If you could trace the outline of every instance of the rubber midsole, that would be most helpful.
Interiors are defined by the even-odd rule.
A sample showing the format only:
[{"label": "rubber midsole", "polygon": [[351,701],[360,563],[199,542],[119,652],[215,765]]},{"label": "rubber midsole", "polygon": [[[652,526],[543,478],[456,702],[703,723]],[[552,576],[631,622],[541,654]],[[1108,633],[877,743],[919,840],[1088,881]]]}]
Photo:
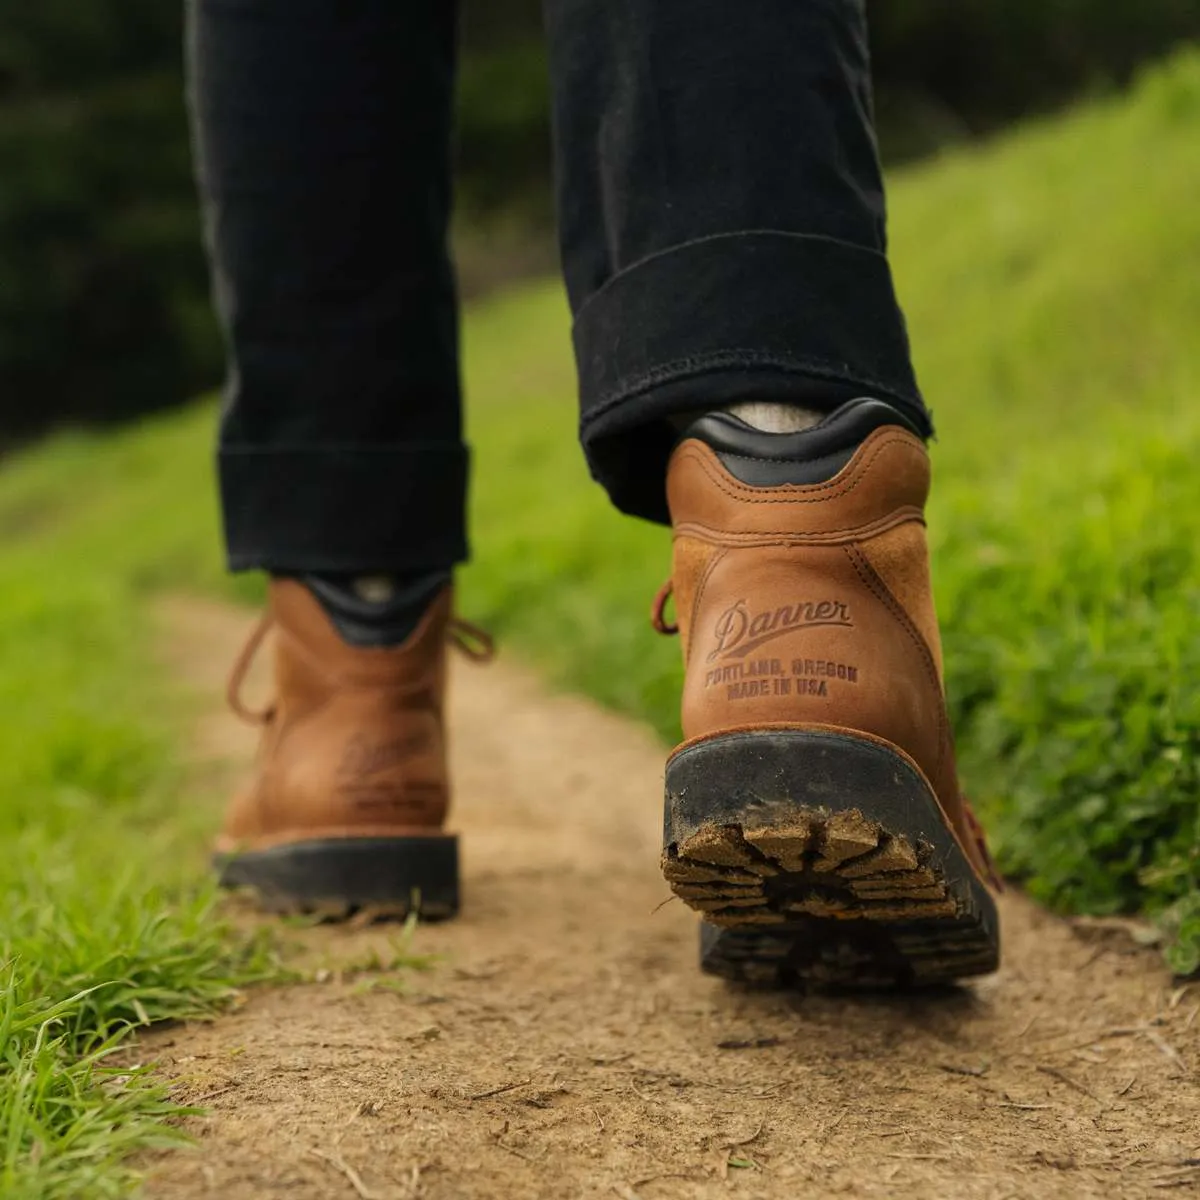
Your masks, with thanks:
[{"label": "rubber midsole", "polygon": [[457,909],[459,885],[458,841],[454,835],[441,834],[419,837],[317,839],[217,855],[216,863],[223,886],[250,886],[265,894],[313,903],[327,901],[353,905],[417,903],[423,908],[434,905],[443,910]]}]

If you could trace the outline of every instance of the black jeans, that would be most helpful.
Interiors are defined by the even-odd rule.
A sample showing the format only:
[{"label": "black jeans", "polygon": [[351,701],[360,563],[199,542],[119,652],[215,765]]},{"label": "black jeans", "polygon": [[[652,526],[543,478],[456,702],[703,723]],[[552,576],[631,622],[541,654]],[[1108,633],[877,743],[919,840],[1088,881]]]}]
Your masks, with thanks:
[{"label": "black jeans", "polygon": [[[230,566],[313,571],[405,570],[447,566],[466,557],[464,509],[469,455],[462,444],[455,285],[446,247],[456,19],[450,0],[189,0],[192,108],[216,295],[230,343],[230,383],[221,432],[220,472]],[[583,445],[593,473],[624,512],[665,521],[664,468],[674,434],[669,416],[748,397],[826,405],[863,392],[890,399],[929,433],[885,254],[884,198],[873,128],[863,0],[545,0],[552,81],[561,253],[574,320]]]}]

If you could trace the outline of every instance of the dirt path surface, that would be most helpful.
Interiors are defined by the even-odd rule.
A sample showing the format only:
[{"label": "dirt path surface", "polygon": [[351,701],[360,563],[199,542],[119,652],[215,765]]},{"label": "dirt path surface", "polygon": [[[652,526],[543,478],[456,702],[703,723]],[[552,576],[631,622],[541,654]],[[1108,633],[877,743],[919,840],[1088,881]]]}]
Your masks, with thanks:
[{"label": "dirt path surface", "polygon": [[[489,668],[457,667],[451,708],[458,825],[464,836],[466,909],[458,923],[420,928],[411,949],[438,957],[429,971],[363,972],[365,964],[394,955],[395,929],[326,927],[295,932],[314,982],[251,993],[242,1009],[212,1024],[166,1030],[145,1040],[181,1099],[210,1110],[190,1123],[202,1149],[155,1158],[147,1194],[156,1200],[370,1198],[612,1197],[670,1200],[686,1197],[1138,1197],[1200,1192],[1200,987],[1175,988],[1156,957],[1115,935],[1049,918],[1017,894],[1004,898],[1006,965],[994,978],[934,996],[860,999],[742,992],[697,973],[695,919],[667,894],[658,871],[662,750],[649,733],[579,699],[547,694],[530,675],[503,661]],[[239,610],[188,602],[168,609],[173,659],[189,683],[214,695],[249,622]],[[225,780],[244,767],[253,740],[215,711],[197,730],[198,769]]]}]

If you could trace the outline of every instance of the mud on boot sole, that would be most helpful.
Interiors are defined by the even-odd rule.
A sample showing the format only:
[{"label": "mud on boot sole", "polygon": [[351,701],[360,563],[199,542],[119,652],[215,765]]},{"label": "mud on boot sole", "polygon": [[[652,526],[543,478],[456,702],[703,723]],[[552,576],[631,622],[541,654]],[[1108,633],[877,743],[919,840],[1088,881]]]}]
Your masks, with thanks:
[{"label": "mud on boot sole", "polygon": [[955,839],[925,778],[899,753],[868,739],[813,730],[770,729],[722,735],[682,748],[667,762],[662,869],[674,893],[702,915],[701,966],[710,973],[751,984],[880,987],[939,984],[996,970],[999,958],[998,919],[994,900]]},{"label": "mud on boot sole", "polygon": [[316,839],[214,856],[221,887],[253,889],[262,907],[272,912],[314,914],[332,920],[360,917],[371,919],[403,918],[415,911],[425,920],[448,919],[459,911],[458,838],[453,835]]}]

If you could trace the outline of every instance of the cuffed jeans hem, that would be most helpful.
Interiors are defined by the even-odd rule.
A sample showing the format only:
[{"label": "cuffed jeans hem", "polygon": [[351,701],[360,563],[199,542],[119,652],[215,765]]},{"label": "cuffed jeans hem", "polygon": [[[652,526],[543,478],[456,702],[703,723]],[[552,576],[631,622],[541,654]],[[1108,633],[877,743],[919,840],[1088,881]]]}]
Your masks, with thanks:
[{"label": "cuffed jeans hem", "polygon": [[581,435],[592,471],[620,510],[657,521],[667,521],[664,475],[673,437],[665,416],[730,402],[730,378],[753,380],[753,399],[810,402],[820,382],[893,401],[929,437],[933,428],[913,375],[906,332],[885,256],[836,239],[771,231],[750,231],[703,238],[650,257],[616,275],[582,307],[575,320],[574,341],[580,379]]},{"label": "cuffed jeans hem", "polygon": [[402,445],[267,448],[231,445],[220,447],[219,472],[228,562],[231,570],[374,572],[447,568],[467,559],[466,499],[469,459],[467,448],[455,443],[407,443]]}]

